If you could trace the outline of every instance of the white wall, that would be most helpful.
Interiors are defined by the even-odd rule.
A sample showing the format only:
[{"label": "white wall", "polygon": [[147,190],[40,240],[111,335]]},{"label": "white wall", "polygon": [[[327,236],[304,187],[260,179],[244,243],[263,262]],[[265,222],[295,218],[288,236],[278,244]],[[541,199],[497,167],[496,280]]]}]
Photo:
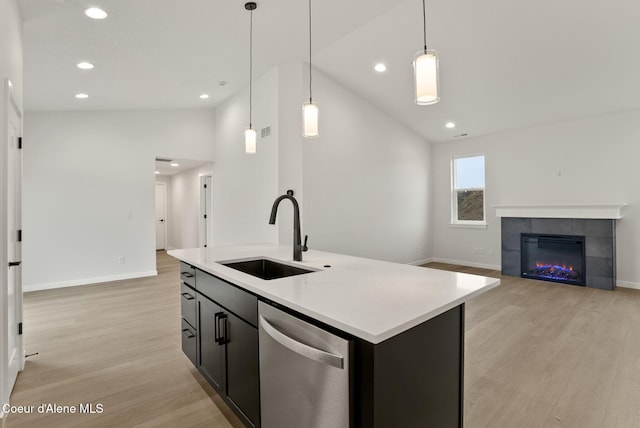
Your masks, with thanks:
[{"label": "white wall", "polygon": [[432,257],[432,244],[430,230],[430,176],[431,148],[427,142],[381,111],[319,71],[313,70],[313,93],[320,110],[319,138],[303,142],[303,176],[305,201],[304,223],[310,247],[347,254],[405,263],[422,262]]},{"label": "white wall", "polygon": [[[283,195],[290,189],[294,191],[294,195],[300,207],[302,240],[306,231],[307,226],[304,220],[304,204],[305,206],[303,179],[304,162],[303,157],[303,149],[306,140],[302,136],[302,104],[305,100],[302,95],[305,90],[303,83],[303,76],[308,74],[308,68],[299,62],[282,65],[278,69],[278,133],[279,137],[278,166],[278,190],[277,195]],[[284,200],[279,205],[276,222],[279,231],[278,242],[291,246],[293,242],[293,208],[291,202]]]},{"label": "white wall", "polygon": [[[136,277],[155,274],[155,219],[154,210],[155,156],[213,160],[213,126],[211,110],[186,110],[160,111],[47,112],[27,113],[25,121],[24,178],[24,291]],[[118,256],[124,256],[125,264],[117,264]]]},{"label": "white wall", "polygon": [[[629,203],[617,225],[617,274],[620,285],[640,284],[639,244],[640,238],[640,192],[637,187],[640,182],[640,170],[637,165],[640,154],[640,109],[608,115],[512,131],[433,146],[434,208],[434,255],[436,259],[453,261],[470,265],[500,267],[500,222],[491,206],[498,204],[586,204]],[[450,228],[450,164],[452,156],[484,154],[486,158],[486,200],[488,225],[486,229]],[[473,248],[495,249],[493,255],[474,255]]]},{"label": "white wall", "polygon": [[[257,153],[250,155],[244,153],[244,130],[249,126],[249,92],[247,88],[234,96],[215,109],[215,158],[213,182],[214,193],[213,210],[214,239],[215,245],[228,245],[261,242],[277,242],[278,232],[277,226],[270,226],[268,222],[271,205],[278,194],[278,114],[277,69],[273,70],[253,81],[253,128],[258,131]],[[260,138],[260,129],[271,125],[271,136],[267,138]]]},{"label": "white wall", "polygon": [[278,242],[288,245],[292,243],[292,209],[289,201],[283,201],[278,212],[277,227],[267,225],[270,209],[275,198],[292,188],[302,210],[302,234],[308,234],[311,248],[401,262],[417,262],[431,258],[430,215],[430,149],[429,144],[374,107],[318,71],[314,69],[314,100],[320,105],[320,138],[307,140],[302,137],[302,104],[309,98],[305,82],[309,66],[298,63],[282,65],[254,82],[254,122],[257,128],[272,124],[272,137],[258,142],[258,154],[251,156],[243,153],[242,130],[246,127],[248,98],[246,90],[216,109],[216,151],[214,171],[214,237],[216,245],[252,242]]},{"label": "white wall", "polygon": [[168,202],[167,207],[168,217],[167,221],[168,225],[168,247],[173,249],[178,248],[191,248],[199,246],[200,226],[200,200],[201,194],[200,181],[200,177],[204,175],[212,175],[213,168],[213,164],[210,163],[201,167],[190,169],[168,177]]},{"label": "white wall", "polygon": [[[6,141],[5,118],[6,114],[5,107],[4,80],[9,79],[13,85],[13,95],[17,102],[22,106],[22,76],[23,72],[22,55],[23,50],[22,43],[22,27],[18,6],[16,0],[1,0],[0,5],[0,83],[1,87],[0,92],[1,96],[0,103],[0,195],[4,195],[6,191]],[[8,402],[10,391],[5,383],[8,376],[7,358],[8,350],[7,315],[8,311],[6,298],[7,286],[6,280],[8,263],[6,249],[7,235],[6,226],[6,200],[4,196],[0,196],[0,255],[0,262],[2,266],[0,270],[0,405]],[[0,418],[3,414],[0,410]]]}]

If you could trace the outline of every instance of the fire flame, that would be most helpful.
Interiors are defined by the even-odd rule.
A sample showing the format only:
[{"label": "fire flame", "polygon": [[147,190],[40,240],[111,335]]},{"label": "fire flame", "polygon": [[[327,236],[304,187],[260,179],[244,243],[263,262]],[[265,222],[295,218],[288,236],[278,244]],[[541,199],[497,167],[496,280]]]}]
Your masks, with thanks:
[{"label": "fire flame", "polygon": [[[557,267],[559,268],[560,266],[554,263],[553,263],[536,262],[536,267],[539,268],[547,267],[552,271]],[[562,264],[562,269],[573,271],[573,266],[567,266],[566,264]]]}]

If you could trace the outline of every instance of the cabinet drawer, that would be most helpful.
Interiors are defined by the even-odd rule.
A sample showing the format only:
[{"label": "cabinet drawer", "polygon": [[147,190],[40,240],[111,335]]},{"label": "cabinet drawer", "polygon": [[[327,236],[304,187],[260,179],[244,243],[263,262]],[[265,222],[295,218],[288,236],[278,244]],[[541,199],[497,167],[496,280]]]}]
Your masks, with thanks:
[{"label": "cabinet drawer", "polygon": [[191,288],[184,283],[181,283],[181,310],[182,318],[188,322],[192,326],[196,326],[196,292]]},{"label": "cabinet drawer", "polygon": [[197,353],[197,339],[195,330],[183,319],[181,320],[182,338],[182,349],[185,354],[191,361],[195,366],[197,363],[196,359]]},{"label": "cabinet drawer", "polygon": [[201,293],[254,326],[257,327],[257,297],[243,290],[214,276],[197,269],[196,276],[197,291]]},{"label": "cabinet drawer", "polygon": [[196,277],[195,273],[196,269],[188,264],[181,261],[180,266],[180,277],[183,282],[191,286],[191,287],[195,287],[196,281]]}]

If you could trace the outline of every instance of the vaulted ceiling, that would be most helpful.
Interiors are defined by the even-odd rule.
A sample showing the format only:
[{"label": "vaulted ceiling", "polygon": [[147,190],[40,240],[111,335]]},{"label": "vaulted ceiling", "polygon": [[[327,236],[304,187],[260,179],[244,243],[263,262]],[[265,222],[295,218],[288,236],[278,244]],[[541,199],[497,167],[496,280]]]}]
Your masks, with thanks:
[{"label": "vaulted ceiling", "polygon": [[[602,2],[573,0],[525,2],[506,0],[427,0],[427,45],[440,53],[441,103],[431,106],[416,106],[413,101],[411,60],[422,45],[422,3],[418,0],[313,0],[314,66],[433,143],[453,140],[457,134],[480,135],[640,107],[640,24],[640,2],[617,0]],[[70,110],[212,108],[248,84],[249,14],[240,0],[19,0],[24,22],[25,86],[25,110]],[[303,0],[260,0],[254,15],[254,76],[285,62],[308,60],[307,2]],[[101,6],[110,16],[100,21],[88,19],[83,12],[89,6]],[[77,62],[90,61],[96,66],[90,71],[77,70]],[[388,71],[379,74],[372,69],[377,62],[385,62]],[[79,92],[90,94],[86,101],[73,98]],[[453,130],[443,127],[448,120],[457,123]],[[211,96],[204,101],[198,97],[204,92]]]}]

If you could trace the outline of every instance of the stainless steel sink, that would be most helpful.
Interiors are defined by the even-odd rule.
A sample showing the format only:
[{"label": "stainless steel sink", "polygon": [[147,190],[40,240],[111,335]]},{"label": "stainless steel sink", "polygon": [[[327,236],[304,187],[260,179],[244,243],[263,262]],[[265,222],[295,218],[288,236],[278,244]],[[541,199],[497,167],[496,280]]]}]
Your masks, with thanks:
[{"label": "stainless steel sink", "polygon": [[261,258],[251,260],[232,262],[222,262],[220,263],[226,266],[238,270],[245,273],[265,280],[269,280],[304,274],[315,272],[314,271],[273,261],[268,259]]}]

